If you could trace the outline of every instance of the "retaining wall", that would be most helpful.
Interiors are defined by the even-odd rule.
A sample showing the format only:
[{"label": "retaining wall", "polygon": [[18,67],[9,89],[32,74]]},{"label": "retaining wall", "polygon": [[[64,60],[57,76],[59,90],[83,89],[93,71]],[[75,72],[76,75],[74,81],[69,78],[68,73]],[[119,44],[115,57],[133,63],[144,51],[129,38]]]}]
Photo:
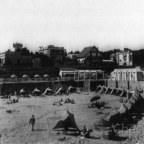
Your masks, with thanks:
[{"label": "retaining wall", "polygon": [[[60,82],[41,82],[37,83],[6,83],[0,84],[0,95],[1,95],[5,92],[10,93],[14,93],[16,91],[18,94],[22,88],[26,91],[31,92],[36,88],[37,88],[43,92],[44,92],[47,87],[54,88],[52,87],[56,84]],[[70,81],[61,81],[60,83],[64,85],[72,85],[74,87],[83,87],[84,82],[82,81],[77,82],[72,80]],[[100,85],[104,85],[106,83],[103,81],[91,81],[90,86],[92,89],[96,89],[96,88],[100,83]]]},{"label": "retaining wall", "polygon": [[128,81],[130,82],[126,81],[114,81],[108,80],[107,82],[109,87],[114,87],[119,88],[117,87],[122,88],[124,88],[129,89],[127,88],[132,89],[137,89],[135,88],[141,89],[139,88],[144,89],[144,81]]}]

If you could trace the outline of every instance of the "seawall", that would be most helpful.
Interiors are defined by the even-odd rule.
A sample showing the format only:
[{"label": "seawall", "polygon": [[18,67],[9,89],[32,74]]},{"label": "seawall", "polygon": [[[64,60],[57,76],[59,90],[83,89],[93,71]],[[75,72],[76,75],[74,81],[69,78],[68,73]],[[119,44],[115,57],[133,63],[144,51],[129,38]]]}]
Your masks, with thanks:
[{"label": "seawall", "polygon": [[144,87],[144,81],[114,81],[108,80],[107,83],[108,86],[111,87],[121,88],[132,89],[137,89],[135,88],[141,89],[139,88],[143,89]]},{"label": "seawall", "polygon": [[[28,83],[24,82],[18,83],[4,83],[0,84],[0,95],[1,95],[5,92],[10,93],[14,93],[16,91],[18,94],[22,88],[26,91],[30,92],[30,93],[36,88],[37,88],[43,92],[44,92],[47,87],[53,88],[53,86],[59,83],[63,84],[64,85],[72,85],[74,87],[83,87],[84,83],[83,81],[78,81],[80,82],[71,80],[70,81],[66,81],[54,82],[38,82]],[[103,81],[92,81],[90,82],[90,86],[94,91],[98,85],[105,85],[105,81],[101,80]]]}]

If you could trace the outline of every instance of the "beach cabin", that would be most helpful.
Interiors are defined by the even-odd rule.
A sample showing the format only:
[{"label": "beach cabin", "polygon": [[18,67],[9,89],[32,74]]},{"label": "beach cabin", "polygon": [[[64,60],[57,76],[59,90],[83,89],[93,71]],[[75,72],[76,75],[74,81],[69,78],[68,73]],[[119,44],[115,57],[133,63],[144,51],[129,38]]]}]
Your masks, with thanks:
[{"label": "beach cabin", "polygon": [[116,69],[112,72],[111,73],[111,80],[113,80],[116,81],[114,80],[121,81],[140,81],[144,80],[144,76],[143,72],[140,67],[135,67],[137,68],[128,68],[120,69]]},{"label": "beach cabin", "polygon": [[98,70],[85,70],[71,69],[60,69],[60,73],[58,74],[62,77],[60,78],[65,77],[73,77],[75,79],[80,79],[78,80],[85,79],[104,79],[104,71]]}]

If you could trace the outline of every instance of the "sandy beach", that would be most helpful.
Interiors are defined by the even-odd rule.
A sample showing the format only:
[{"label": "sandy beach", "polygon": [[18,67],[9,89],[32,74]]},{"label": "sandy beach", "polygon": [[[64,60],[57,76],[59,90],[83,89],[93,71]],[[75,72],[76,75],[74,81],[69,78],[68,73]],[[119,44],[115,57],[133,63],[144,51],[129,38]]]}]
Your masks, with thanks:
[{"label": "sandy beach", "polygon": [[[69,110],[70,112],[74,114],[75,120],[79,128],[81,129],[85,126],[90,129],[90,128],[94,129],[94,122],[102,117],[107,114],[115,108],[119,108],[121,104],[117,101],[120,99],[118,96],[106,95],[101,95],[100,101],[106,102],[106,108],[102,110],[98,110],[97,108],[87,108],[90,103],[90,99],[96,94],[93,92],[89,93],[71,94],[68,96],[62,95],[64,96],[54,96],[38,97],[24,98],[20,98],[18,103],[11,104],[7,104],[7,100],[0,99],[0,128],[1,126],[0,133],[2,135],[1,142],[4,144],[62,144],[60,143],[67,144],[77,144],[81,142],[85,143],[110,144],[114,143],[116,144],[125,142],[126,139],[121,140],[117,141],[108,140],[101,138],[101,131],[93,131],[92,134],[99,138],[95,139],[82,139],[81,137],[69,135],[65,135],[61,132],[57,132],[52,130],[52,129],[60,119],[62,114],[65,110]],[[58,101],[62,99],[66,99],[67,98],[74,99],[75,104],[66,104],[59,106],[53,105],[53,103]],[[34,115],[36,119],[36,122],[33,133],[29,124],[29,120],[32,115]],[[58,139],[65,137],[65,141],[58,141]],[[11,113],[8,113],[9,110],[11,110]]]}]

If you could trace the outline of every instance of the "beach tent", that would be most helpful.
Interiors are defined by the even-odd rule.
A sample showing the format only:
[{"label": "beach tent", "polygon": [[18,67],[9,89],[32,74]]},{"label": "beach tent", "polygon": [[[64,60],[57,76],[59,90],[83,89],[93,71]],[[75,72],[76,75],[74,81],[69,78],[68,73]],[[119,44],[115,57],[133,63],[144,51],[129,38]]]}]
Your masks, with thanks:
[{"label": "beach tent", "polygon": [[22,76],[22,78],[29,78],[29,76],[25,74],[25,75]]},{"label": "beach tent", "polygon": [[137,102],[139,99],[139,97],[134,94],[132,97],[133,97],[133,100],[134,98]]},{"label": "beach tent", "polygon": [[108,117],[108,121],[112,124],[110,125],[115,124],[122,123],[123,119],[122,121],[122,117],[121,117],[119,112],[117,111],[112,111]]},{"label": "beach tent", "polygon": [[100,85],[98,85],[96,89],[96,92],[99,92],[101,90],[102,86]]},{"label": "beach tent", "polygon": [[53,92],[51,88],[50,90],[49,86],[48,89],[47,87],[43,94],[44,95],[46,95],[51,94],[52,96]]},{"label": "beach tent", "polygon": [[110,94],[112,95],[116,95],[119,89],[115,88],[114,87]]},{"label": "beach tent", "polygon": [[77,91],[75,87],[73,87],[70,85],[67,89],[67,93],[70,93],[68,92],[72,93]]},{"label": "beach tent", "polygon": [[90,102],[92,102],[100,99],[100,96],[99,95],[92,97],[90,100]]},{"label": "beach tent", "polygon": [[127,111],[126,105],[125,107],[123,103],[121,106],[117,111],[121,114],[125,114]]},{"label": "beach tent", "polygon": [[67,93],[68,86],[66,85],[59,85],[58,89],[57,90],[56,92],[55,90],[55,95],[60,94],[66,93],[65,94]]},{"label": "beach tent", "polygon": [[52,89],[53,89],[54,93],[55,93],[60,89],[58,88],[62,87],[62,84],[58,83],[54,85]]},{"label": "beach tent", "polygon": [[59,94],[62,89],[62,85],[55,93],[55,95]]},{"label": "beach tent", "polygon": [[38,89],[36,87],[32,93],[33,95],[37,95],[37,96],[41,94],[41,91]]},{"label": "beach tent", "polygon": [[121,118],[125,119],[126,118],[128,117],[128,109],[127,108],[123,103],[120,108],[117,110],[120,114]]},{"label": "beach tent", "polygon": [[99,93],[103,93],[103,91],[105,86],[102,86],[100,90],[99,89]]},{"label": "beach tent", "polygon": [[132,103],[129,101],[128,101],[125,105],[130,113],[132,114],[133,113],[137,113],[138,112],[138,108]]},{"label": "beach tent", "polygon": [[26,91],[22,88],[20,91],[20,95],[23,96],[28,96],[28,92]]},{"label": "beach tent", "polygon": [[65,110],[62,115],[61,120],[57,122],[57,123],[53,129],[54,130],[62,130],[66,129],[70,131],[77,130],[75,131],[79,130],[79,129],[75,121],[74,114],[71,113],[67,110]]},{"label": "beach tent", "polygon": [[95,128],[98,129],[96,128],[101,129],[110,128],[110,124],[111,125],[109,121],[103,118],[101,118],[101,119],[96,121],[94,124]]},{"label": "beach tent", "polygon": [[18,77],[14,74],[10,76],[12,77],[10,78],[16,78]]},{"label": "beach tent", "polygon": [[107,87],[105,86],[103,86],[103,90],[102,93],[105,93],[107,91]]},{"label": "beach tent", "polygon": [[23,88],[20,90],[20,94],[23,95],[25,94],[25,92]]},{"label": "beach tent", "polygon": [[125,97],[127,93],[123,88],[122,94],[121,92],[120,97]]},{"label": "beach tent", "polygon": [[107,87],[106,91],[103,93],[107,94],[112,90],[108,87]]},{"label": "beach tent", "polygon": [[136,100],[132,97],[129,99],[130,103],[135,104],[136,102]]},{"label": "beach tent", "polygon": [[113,91],[113,88],[110,88],[108,95],[109,94]]},{"label": "beach tent", "polygon": [[33,77],[37,78],[40,78],[40,75],[37,74]]},{"label": "beach tent", "polygon": [[132,105],[133,104],[129,102],[129,99],[125,105],[128,110],[131,110]]},{"label": "beach tent", "polygon": [[117,93],[118,96],[120,96],[121,92],[122,94],[123,89],[120,88]]},{"label": "beach tent", "polygon": [[50,76],[48,74],[44,74],[43,78],[44,77],[45,78],[49,78]]}]

